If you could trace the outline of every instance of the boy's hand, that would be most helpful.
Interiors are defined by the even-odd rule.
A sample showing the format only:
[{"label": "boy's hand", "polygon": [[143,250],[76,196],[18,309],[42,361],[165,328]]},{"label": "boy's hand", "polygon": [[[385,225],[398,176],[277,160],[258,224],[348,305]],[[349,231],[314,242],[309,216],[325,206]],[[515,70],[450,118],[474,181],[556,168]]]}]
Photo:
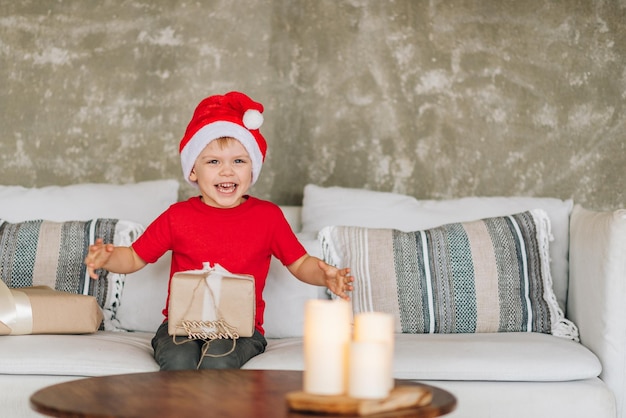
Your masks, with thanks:
[{"label": "boy's hand", "polygon": [[110,258],[114,248],[113,244],[104,244],[102,238],[97,238],[94,244],[89,246],[89,252],[85,258],[84,263],[86,264],[89,275],[92,279],[98,279],[98,275],[95,270],[102,268]]},{"label": "boy's hand", "polygon": [[345,268],[339,269],[328,264],[321,260],[318,261],[319,268],[324,272],[326,286],[336,295],[345,300],[350,300],[350,297],[345,293],[353,290],[354,277],[350,275],[350,268]]}]

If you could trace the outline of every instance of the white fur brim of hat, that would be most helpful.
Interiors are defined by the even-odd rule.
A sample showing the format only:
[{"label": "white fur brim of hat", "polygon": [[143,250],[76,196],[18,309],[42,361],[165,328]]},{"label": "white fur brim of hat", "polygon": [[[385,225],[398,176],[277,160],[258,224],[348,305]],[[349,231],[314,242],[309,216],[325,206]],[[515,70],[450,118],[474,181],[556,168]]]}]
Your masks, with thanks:
[{"label": "white fur brim of hat", "polygon": [[192,182],[189,178],[197,158],[204,148],[211,142],[216,139],[223,137],[231,137],[240,141],[250,156],[252,164],[252,185],[257,181],[262,167],[263,157],[258,146],[255,138],[249,130],[235,123],[226,121],[217,121],[206,125],[196,132],[184,147],[180,154],[183,173],[185,180],[192,185],[197,186],[197,182]]}]

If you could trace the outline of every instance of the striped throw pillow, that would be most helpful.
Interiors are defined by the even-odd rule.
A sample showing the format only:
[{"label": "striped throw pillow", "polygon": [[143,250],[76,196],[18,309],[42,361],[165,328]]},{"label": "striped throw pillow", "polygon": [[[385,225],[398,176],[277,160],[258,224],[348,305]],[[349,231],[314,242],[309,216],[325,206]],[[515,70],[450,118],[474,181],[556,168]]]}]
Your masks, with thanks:
[{"label": "striped throw pillow", "polygon": [[105,319],[104,328],[108,329],[111,322],[115,317],[120,302],[125,276],[100,270],[98,279],[94,280],[89,277],[83,261],[88,251],[88,247],[98,238],[102,238],[105,243],[113,243],[117,245],[130,245],[144,229],[140,225],[132,222],[114,219],[95,219],[86,221],[55,222],[43,220],[34,220],[17,223],[10,223],[0,219],[0,279],[11,288],[16,288],[45,285],[56,290],[94,296],[103,310]]},{"label": "striped throw pillow", "polygon": [[325,261],[339,267],[350,267],[355,278],[354,290],[351,295],[354,313],[377,311],[393,314],[396,319],[396,332],[409,333],[459,333],[534,332],[547,333],[578,340],[577,327],[565,318],[553,292],[549,261],[550,222],[544,210],[533,210],[522,213],[461,223],[453,223],[422,231],[404,232],[391,229],[373,229],[358,227],[332,226],[322,229],[319,234]]}]

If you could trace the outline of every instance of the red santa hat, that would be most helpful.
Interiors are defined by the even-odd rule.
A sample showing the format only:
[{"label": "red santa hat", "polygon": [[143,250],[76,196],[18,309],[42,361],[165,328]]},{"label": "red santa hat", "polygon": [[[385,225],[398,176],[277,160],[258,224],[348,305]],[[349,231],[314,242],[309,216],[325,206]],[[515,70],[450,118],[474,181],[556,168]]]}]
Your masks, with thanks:
[{"label": "red santa hat", "polygon": [[204,148],[213,140],[224,137],[231,137],[240,141],[251,157],[252,169],[252,185],[258,179],[267,151],[267,144],[259,129],[263,122],[263,105],[254,101],[242,93],[233,91],[223,95],[215,95],[202,100],[196,108],[179,147],[184,178],[192,185],[198,185],[189,179],[195,161]]}]

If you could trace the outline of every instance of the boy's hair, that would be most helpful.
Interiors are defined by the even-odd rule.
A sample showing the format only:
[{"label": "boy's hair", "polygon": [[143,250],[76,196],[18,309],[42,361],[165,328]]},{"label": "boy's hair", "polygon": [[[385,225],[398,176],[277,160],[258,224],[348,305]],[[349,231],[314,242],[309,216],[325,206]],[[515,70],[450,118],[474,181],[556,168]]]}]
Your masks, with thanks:
[{"label": "boy's hair", "polygon": [[231,138],[240,141],[250,156],[252,164],[252,185],[258,179],[267,151],[267,144],[259,129],[263,122],[263,104],[254,101],[244,94],[239,92],[230,92],[224,95],[211,96],[201,101],[196,109],[180,143],[181,164],[185,180],[193,185],[198,185],[188,178],[198,155],[211,141],[222,138]]},{"label": "boy's hair", "polygon": [[225,137],[220,137],[215,139],[216,142],[220,147],[222,149],[226,147],[233,141],[238,141],[237,139],[229,136],[223,136]]}]

